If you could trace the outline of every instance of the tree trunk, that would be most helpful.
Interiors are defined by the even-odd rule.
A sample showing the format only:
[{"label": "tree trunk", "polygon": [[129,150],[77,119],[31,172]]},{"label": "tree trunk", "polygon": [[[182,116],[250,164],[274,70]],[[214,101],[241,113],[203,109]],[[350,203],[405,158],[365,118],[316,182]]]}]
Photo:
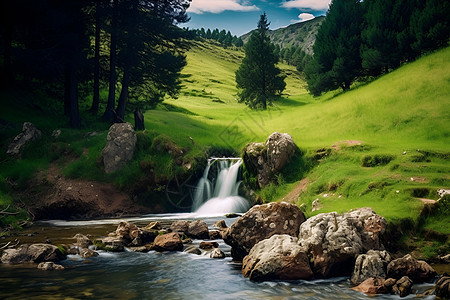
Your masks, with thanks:
[{"label": "tree trunk", "polygon": [[135,131],[140,130],[145,130],[144,116],[140,108],[136,108],[134,113],[135,127]]},{"label": "tree trunk", "polygon": [[69,64],[70,90],[70,124],[71,128],[80,128],[81,126],[81,119],[79,113],[78,101],[77,88],[78,83],[77,76],[77,72],[76,68],[77,64],[75,59],[73,59]]},{"label": "tree trunk", "polygon": [[5,40],[4,61],[4,82],[5,86],[10,87],[13,82],[12,65],[11,61],[12,43],[12,25],[8,24],[6,29],[5,36]]},{"label": "tree trunk", "polygon": [[93,100],[92,105],[90,111],[94,114],[98,114],[99,102],[99,96],[100,80],[99,75],[100,77],[100,2],[97,2],[96,6],[95,19],[95,44],[94,67],[94,73]]},{"label": "tree trunk", "polygon": [[118,105],[116,111],[116,118],[115,122],[124,122],[124,120],[125,110],[128,98],[128,90],[129,86],[130,74],[129,68],[126,68],[124,71],[122,83],[122,88],[118,103]]},{"label": "tree trunk", "polygon": [[118,0],[114,0],[113,5],[112,28],[111,32],[110,51],[110,64],[109,85],[109,89],[107,106],[102,118],[106,121],[113,122],[115,114],[114,112],[115,100],[116,70],[115,72],[116,66],[116,59],[117,37],[117,20]]},{"label": "tree trunk", "polygon": [[65,116],[69,116],[70,112],[70,73],[69,66],[66,66],[65,70],[64,71],[64,114]]}]

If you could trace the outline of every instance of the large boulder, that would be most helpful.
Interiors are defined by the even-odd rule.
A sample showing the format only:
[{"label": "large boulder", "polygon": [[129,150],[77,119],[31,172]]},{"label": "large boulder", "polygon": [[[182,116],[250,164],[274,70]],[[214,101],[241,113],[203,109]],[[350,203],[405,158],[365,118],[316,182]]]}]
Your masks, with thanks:
[{"label": "large boulder", "polygon": [[275,132],[270,135],[266,141],[267,153],[268,162],[270,163],[271,171],[273,172],[277,172],[281,171],[284,166],[289,162],[291,158],[294,154],[297,149],[297,147],[292,138],[288,133],[282,133]]},{"label": "large boulder", "polygon": [[350,275],[354,267],[356,256],[369,250],[383,250],[384,248],[380,239],[386,228],[386,223],[385,219],[378,215],[370,208],[361,208],[341,215],[334,213],[325,213],[319,214],[310,218],[300,226],[299,239],[300,244],[306,253],[310,253],[313,258],[313,270],[317,277],[327,278],[335,276]]},{"label": "large boulder", "polygon": [[16,136],[12,142],[9,145],[6,153],[12,156],[18,156],[26,144],[32,141],[35,141],[41,139],[42,135],[41,131],[36,128],[35,125],[29,122],[25,122],[23,125],[22,132]]},{"label": "large boulder", "polygon": [[55,262],[61,260],[66,259],[66,255],[60,251],[60,249],[56,246],[48,244],[24,244],[15,249],[8,249],[4,250],[1,256],[1,262],[7,264],[39,263],[49,261]]},{"label": "large boulder", "polygon": [[386,278],[386,269],[388,264],[391,260],[390,255],[386,251],[370,250],[365,254],[359,255],[356,259],[354,270],[350,281],[354,284],[359,284],[366,280],[370,278]]},{"label": "large boulder", "polygon": [[387,269],[387,276],[398,279],[404,276],[408,276],[414,283],[430,282],[437,274],[436,271],[427,263],[425,261],[417,260],[408,254],[403,257],[392,261],[388,264]]},{"label": "large boulder", "polygon": [[127,162],[131,160],[133,156],[137,139],[136,134],[133,127],[130,123],[114,123],[110,128],[107,137],[107,141],[105,146],[102,152],[102,157],[106,174],[107,173],[112,173],[123,168]]},{"label": "large boulder", "polygon": [[233,224],[229,227],[224,236],[224,241],[232,247],[231,252],[233,259],[241,261],[247,255],[255,244],[276,234],[285,234],[293,236],[298,235],[300,225],[305,221],[305,217],[302,211],[296,205],[284,202],[275,202],[273,203],[258,205],[253,207]]},{"label": "large boulder", "polygon": [[243,275],[255,281],[272,280],[276,279],[287,280],[312,279],[313,273],[309,264],[309,259],[298,244],[298,238],[288,235],[274,235],[268,239],[262,240],[253,247],[248,255],[243,259],[242,271]]},{"label": "large boulder", "polygon": [[290,160],[298,148],[289,134],[275,132],[269,136],[265,143],[250,143],[244,148],[243,155],[243,161],[248,171],[256,176],[260,189],[271,182],[274,175],[278,174]]},{"label": "large boulder", "polygon": [[180,238],[178,233],[172,232],[174,233],[163,234],[165,235],[160,235],[155,239],[154,244],[154,249],[157,251],[182,251],[183,249],[183,244],[181,238]]},{"label": "large boulder", "polygon": [[209,239],[209,232],[207,224],[202,220],[197,220],[189,223],[187,234],[190,237],[197,239]]}]

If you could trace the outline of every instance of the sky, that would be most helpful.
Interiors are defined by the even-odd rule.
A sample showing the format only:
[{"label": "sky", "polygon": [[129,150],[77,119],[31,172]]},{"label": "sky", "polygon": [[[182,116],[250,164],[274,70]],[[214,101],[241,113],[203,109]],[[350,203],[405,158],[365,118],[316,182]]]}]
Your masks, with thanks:
[{"label": "sky", "polygon": [[325,15],[328,9],[331,0],[192,0],[191,4],[187,12],[190,18],[189,22],[181,26],[198,29],[203,28],[230,30],[233,35],[240,36],[256,28],[260,15],[265,12],[269,21],[271,30],[277,29],[295,23],[308,20],[321,15]]}]

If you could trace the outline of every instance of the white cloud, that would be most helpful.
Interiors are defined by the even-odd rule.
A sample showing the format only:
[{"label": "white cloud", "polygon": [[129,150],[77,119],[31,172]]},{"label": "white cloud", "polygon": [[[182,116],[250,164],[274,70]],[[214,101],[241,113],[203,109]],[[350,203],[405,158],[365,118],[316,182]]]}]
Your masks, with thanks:
[{"label": "white cloud", "polygon": [[230,11],[258,11],[259,9],[256,5],[251,5],[241,4],[239,0],[192,0],[190,7],[187,11],[191,13],[200,14],[207,12],[212,13],[221,13],[227,10]]},{"label": "white cloud", "polygon": [[300,22],[302,22],[314,19],[315,18],[314,15],[307,13],[301,13],[301,15],[300,13],[298,17],[300,20]]},{"label": "white cloud", "polygon": [[287,8],[309,9],[316,10],[328,10],[331,0],[288,0],[284,2],[283,2],[281,6]]}]

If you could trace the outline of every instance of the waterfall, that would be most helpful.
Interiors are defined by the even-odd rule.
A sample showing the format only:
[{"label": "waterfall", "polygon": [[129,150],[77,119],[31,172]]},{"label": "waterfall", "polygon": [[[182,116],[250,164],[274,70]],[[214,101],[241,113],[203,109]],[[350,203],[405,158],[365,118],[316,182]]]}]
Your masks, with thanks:
[{"label": "waterfall", "polygon": [[[246,212],[249,208],[249,202],[244,198],[239,196],[238,192],[240,181],[237,181],[240,167],[242,164],[242,158],[208,158],[208,164],[204,171],[203,176],[198,183],[195,191],[192,211],[200,215],[216,215],[230,213],[241,213]],[[217,174],[214,185],[208,177],[211,176],[210,172],[212,164],[217,164]]]}]

